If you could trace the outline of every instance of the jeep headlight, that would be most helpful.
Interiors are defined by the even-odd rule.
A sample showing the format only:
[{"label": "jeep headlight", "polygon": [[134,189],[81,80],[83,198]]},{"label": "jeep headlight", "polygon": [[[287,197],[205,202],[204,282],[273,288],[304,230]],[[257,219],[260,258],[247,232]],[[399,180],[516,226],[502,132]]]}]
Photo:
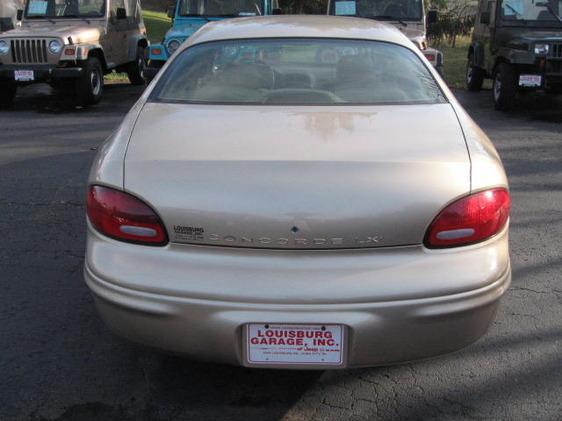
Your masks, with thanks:
[{"label": "jeep headlight", "polygon": [[171,55],[178,49],[181,44],[179,40],[173,39],[167,43],[167,49],[169,54]]},{"label": "jeep headlight", "polygon": [[61,52],[62,48],[62,43],[58,40],[51,40],[48,45],[49,51],[53,54],[58,54]]},{"label": "jeep headlight", "polygon": [[534,53],[538,55],[547,55],[549,51],[549,44],[546,44],[542,43],[540,44],[535,44],[534,49]]},{"label": "jeep headlight", "polygon": [[10,48],[8,43],[6,41],[2,40],[0,40],[0,55],[6,55],[9,51]]}]

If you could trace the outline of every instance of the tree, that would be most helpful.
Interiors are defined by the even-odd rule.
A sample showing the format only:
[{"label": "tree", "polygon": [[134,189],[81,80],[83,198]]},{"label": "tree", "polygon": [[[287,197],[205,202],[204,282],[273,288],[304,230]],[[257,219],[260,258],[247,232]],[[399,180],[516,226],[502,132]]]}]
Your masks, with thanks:
[{"label": "tree", "polygon": [[438,7],[436,7],[440,12],[438,21],[428,29],[428,36],[434,45],[439,45],[444,39],[454,48],[456,45],[456,40],[458,36],[464,36],[470,34],[474,26],[474,15],[476,11],[476,5],[474,0],[450,0],[446,2],[442,0],[437,0],[442,3],[437,3]]},{"label": "tree", "polygon": [[279,4],[281,8],[285,14],[326,14],[328,0],[279,0]]}]

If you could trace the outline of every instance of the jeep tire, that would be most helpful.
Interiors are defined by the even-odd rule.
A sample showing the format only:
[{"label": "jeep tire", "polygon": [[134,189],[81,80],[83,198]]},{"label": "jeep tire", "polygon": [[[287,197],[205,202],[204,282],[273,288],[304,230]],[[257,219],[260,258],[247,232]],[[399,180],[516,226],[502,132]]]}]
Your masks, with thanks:
[{"label": "jeep tire", "polygon": [[11,82],[0,82],[0,107],[6,107],[12,105],[13,101],[15,97],[17,88],[15,83]]},{"label": "jeep tire", "polygon": [[83,73],[80,78],[76,81],[76,97],[78,105],[86,106],[95,105],[100,101],[103,94],[103,70],[100,61],[95,57],[89,57],[85,63],[83,69]]},{"label": "jeep tire", "polygon": [[145,49],[140,46],[137,49],[137,54],[135,62],[131,63],[127,66],[127,73],[129,80],[132,85],[144,85],[146,82],[144,73],[147,63],[145,53]]},{"label": "jeep tire", "polygon": [[466,84],[468,91],[480,91],[482,87],[484,79],[485,73],[483,69],[474,65],[474,55],[475,54],[471,53],[468,59],[465,77]]},{"label": "jeep tire", "polygon": [[500,63],[497,67],[494,76],[492,91],[494,105],[497,110],[508,110],[513,108],[517,94],[517,81],[516,72],[510,64],[506,63]]}]

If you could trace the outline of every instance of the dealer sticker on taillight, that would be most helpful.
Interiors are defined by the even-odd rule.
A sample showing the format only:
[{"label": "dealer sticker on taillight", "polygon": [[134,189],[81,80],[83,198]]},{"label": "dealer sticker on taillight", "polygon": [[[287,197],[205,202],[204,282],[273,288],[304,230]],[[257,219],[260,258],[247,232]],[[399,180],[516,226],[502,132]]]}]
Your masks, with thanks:
[{"label": "dealer sticker on taillight", "polygon": [[278,324],[250,324],[246,325],[246,358],[248,363],[264,365],[270,364],[291,365],[330,365],[335,366],[344,364],[344,353],[345,327],[340,325]]}]

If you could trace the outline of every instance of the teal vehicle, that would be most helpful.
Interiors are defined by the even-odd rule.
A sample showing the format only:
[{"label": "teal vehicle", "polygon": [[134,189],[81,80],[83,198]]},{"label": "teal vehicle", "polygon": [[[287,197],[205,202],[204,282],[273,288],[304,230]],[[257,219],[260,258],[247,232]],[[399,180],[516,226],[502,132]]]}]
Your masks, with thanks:
[{"label": "teal vehicle", "polygon": [[173,26],[166,34],[161,43],[151,45],[148,55],[149,63],[148,67],[145,71],[145,77],[152,79],[158,71],[183,42],[205,24],[209,22],[232,18],[264,15],[279,14],[278,0],[177,0],[176,5],[168,10],[168,16],[173,20]]}]

